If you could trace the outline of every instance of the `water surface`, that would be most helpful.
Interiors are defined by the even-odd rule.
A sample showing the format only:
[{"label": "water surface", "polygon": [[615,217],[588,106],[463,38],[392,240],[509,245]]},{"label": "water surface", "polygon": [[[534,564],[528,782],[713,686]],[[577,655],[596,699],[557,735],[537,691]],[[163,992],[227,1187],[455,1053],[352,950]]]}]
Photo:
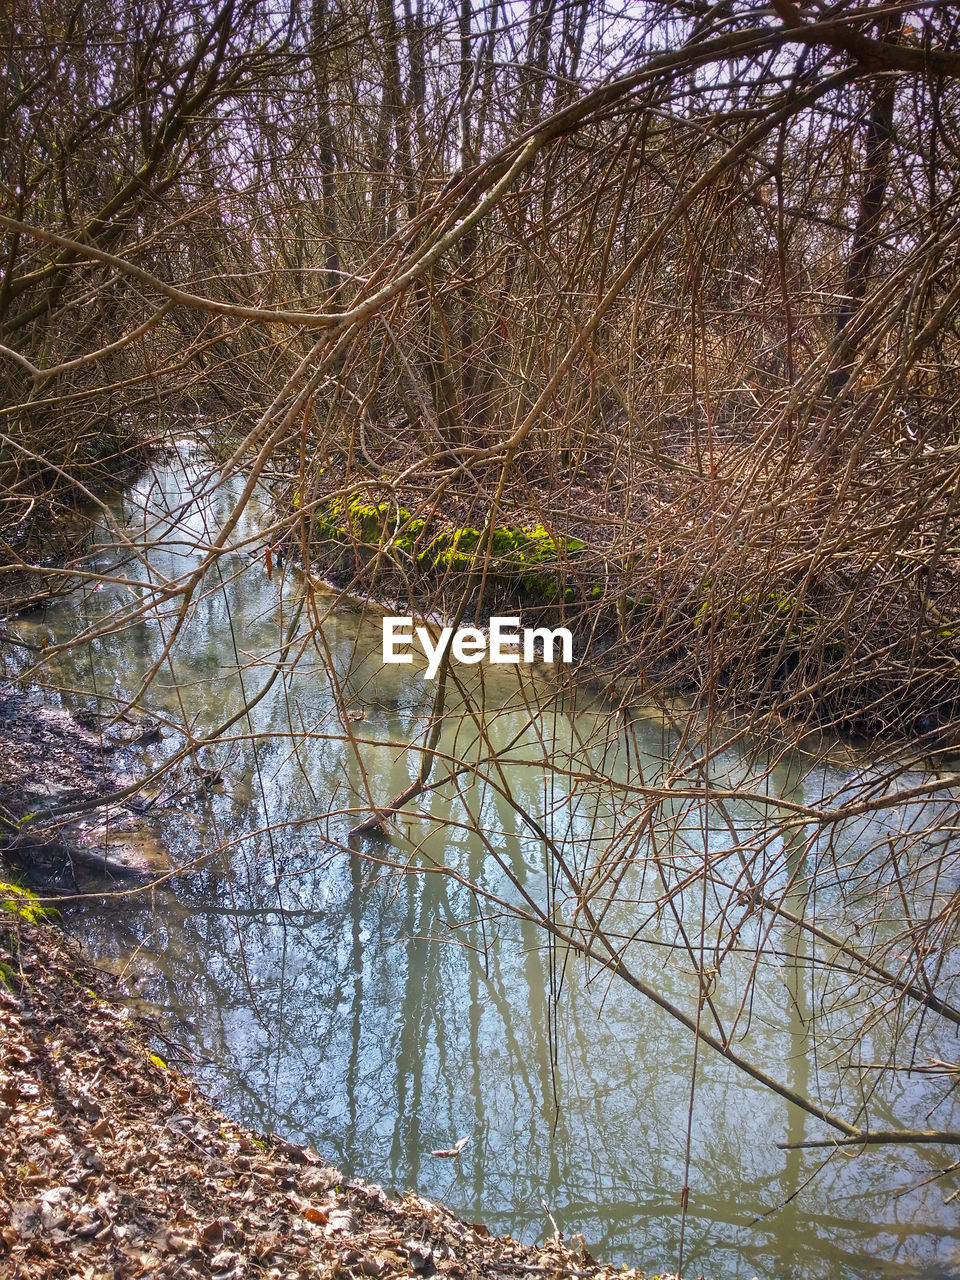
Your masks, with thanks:
[{"label": "water surface", "polygon": [[[847,937],[883,872],[883,843],[911,824],[917,864],[934,848],[951,796],[868,815],[832,834],[841,874],[824,877],[813,905],[805,887],[817,853],[798,826],[794,849],[780,837],[764,846],[762,803],[664,800],[657,818],[677,832],[667,865],[623,797],[625,784],[659,779],[677,749],[679,728],[638,710],[628,735],[595,691],[559,694],[547,674],[480,666],[467,675],[441,746],[466,761],[506,751],[498,763],[439,787],[389,839],[348,843],[346,833],[370,802],[394,796],[414,778],[431,692],[420,667],[381,666],[378,614],[319,595],[296,629],[296,668],[199,759],[207,782],[187,763],[161,783],[147,821],[185,871],[149,895],[89,898],[64,904],[68,925],[198,1058],[200,1075],[225,1109],[257,1127],[313,1144],[346,1172],[444,1199],[465,1216],[525,1239],[579,1231],[597,1255],[664,1271],[676,1268],[682,1184],[689,1182],[684,1273],[717,1277],[944,1277],[960,1274],[955,1180],[930,1181],[954,1156],[942,1147],[880,1147],[861,1152],[781,1151],[775,1144],[829,1136],[829,1130],[701,1047],[694,1072],[693,1036],[640,994],[515,916],[518,908],[569,921],[569,887],[528,815],[581,877],[597,872],[605,926],[626,944],[633,969],[679,1006],[695,1011],[697,986],[683,931],[724,907],[719,888],[666,905],[664,882],[713,860],[722,880],[737,841],[754,842],[775,886],[794,882],[785,903]],[[742,905],[740,932],[717,962],[714,1008],[732,1021],[756,969],[735,1045],[788,1085],[851,1117],[869,1089],[872,1127],[952,1126],[941,1078],[898,1070],[841,1073],[831,1051],[853,1034],[862,1064],[886,1062],[892,1047],[874,988],[851,975],[841,993],[807,934]],[[254,503],[192,601],[186,623],[142,700],[169,725],[162,745],[131,753],[126,766],[138,776],[182,746],[184,725],[199,737],[224,721],[270,679],[304,587],[294,572],[267,568]],[[190,455],[144,478],[125,498],[120,515],[132,538],[151,542],[148,559],[100,557],[121,581],[85,591],[16,626],[23,639],[57,642],[147,598],[147,588],[188,570],[222,522],[235,488],[192,503],[202,472]],[[176,626],[176,601],[64,655],[50,670],[68,706],[122,705],[156,664]],[[856,783],[854,764],[820,765],[720,749],[709,770],[717,786],[755,774],[764,793],[812,806]],[[931,1014],[911,1024],[913,1061],[956,1061],[955,1027]],[[617,883],[601,879],[610,839],[627,852]],[[898,929],[903,917],[894,898],[870,929]],[[956,863],[947,859],[939,891],[945,901],[957,888]],[[470,1138],[455,1162],[429,1154]]]}]

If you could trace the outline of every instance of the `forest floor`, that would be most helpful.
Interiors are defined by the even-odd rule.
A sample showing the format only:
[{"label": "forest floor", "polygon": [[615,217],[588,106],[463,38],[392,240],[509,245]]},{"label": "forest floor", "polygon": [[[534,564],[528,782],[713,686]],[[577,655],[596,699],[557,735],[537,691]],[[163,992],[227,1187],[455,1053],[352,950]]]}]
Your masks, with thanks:
[{"label": "forest floor", "polygon": [[[311,1149],[245,1129],[212,1106],[189,1077],[169,1067],[155,1050],[161,1038],[128,1011],[115,978],[89,965],[70,938],[44,915],[33,897],[0,884],[0,1280],[106,1280],[274,1277],[431,1277],[565,1277],[601,1280],[613,1272],[558,1237],[537,1248],[495,1236],[414,1193],[390,1201],[378,1186],[345,1178]],[[96,798],[122,780],[101,736],[27,695],[0,690],[0,731],[5,759],[0,801],[8,824],[44,803]],[[63,854],[62,828],[46,833],[42,825],[31,846],[20,843],[18,861],[26,870],[31,849],[47,853],[43,869],[33,864],[31,879],[51,875],[51,848]],[[615,1272],[636,1280],[638,1271]],[[122,741],[139,730],[127,726]]]}]

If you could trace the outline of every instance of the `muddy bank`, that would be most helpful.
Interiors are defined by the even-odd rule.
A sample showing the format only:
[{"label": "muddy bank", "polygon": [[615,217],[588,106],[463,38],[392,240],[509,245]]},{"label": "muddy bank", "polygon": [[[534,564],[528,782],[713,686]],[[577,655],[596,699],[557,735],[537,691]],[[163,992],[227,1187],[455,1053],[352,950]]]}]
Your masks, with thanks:
[{"label": "muddy bank", "polygon": [[0,1275],[23,1280],[82,1277],[86,1280],[213,1277],[230,1280],[259,1276],[288,1280],[309,1276],[392,1277],[398,1276],[603,1277],[610,1273],[594,1262],[576,1239],[571,1248],[557,1237],[539,1249],[496,1237],[413,1193],[391,1201],[378,1186],[347,1180],[314,1151],[244,1129],[219,1112],[169,1060],[174,1054],[123,1008],[114,980],[86,964],[69,941],[52,926],[23,919],[14,902],[0,912],[0,1126]]},{"label": "muddy bank", "polygon": [[126,769],[132,763],[127,751],[159,738],[159,726],[145,718],[128,718],[108,727],[95,715],[78,718],[63,710],[45,705],[38,694],[0,685],[0,747],[5,765],[0,780],[0,851],[8,861],[16,863],[33,882],[54,887],[75,887],[92,879],[142,879],[167,866],[167,860],[151,851],[146,826],[135,799],[125,805],[108,804],[110,798],[132,780]]}]

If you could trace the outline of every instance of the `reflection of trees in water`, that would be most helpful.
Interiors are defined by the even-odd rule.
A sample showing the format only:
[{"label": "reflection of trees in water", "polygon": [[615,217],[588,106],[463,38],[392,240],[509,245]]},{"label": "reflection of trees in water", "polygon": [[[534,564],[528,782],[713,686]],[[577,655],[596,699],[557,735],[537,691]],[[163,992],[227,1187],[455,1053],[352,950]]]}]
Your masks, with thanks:
[{"label": "reflection of trees in water", "polygon": [[[740,742],[716,750],[708,769],[690,764],[699,748],[660,720],[640,721],[628,759],[617,715],[582,691],[565,700],[547,687],[519,689],[488,674],[470,709],[451,695],[439,748],[446,765],[467,754],[471,769],[446,784],[438,767],[427,804],[432,834],[412,814],[387,840],[363,850],[391,867],[330,847],[353,821],[339,810],[366,803],[365,771],[379,794],[398,792],[415,776],[424,686],[378,667],[378,627],[354,612],[324,622],[325,651],[307,646],[297,668],[230,737],[203,750],[204,763],[223,769],[223,789],[198,793],[189,764],[168,785],[189,788],[160,821],[180,859],[202,850],[210,860],[149,901],[84,911],[83,930],[96,954],[135,958],[146,997],[192,1020],[191,1040],[213,1063],[218,1090],[253,1123],[313,1140],[346,1167],[392,1182],[441,1193],[496,1225],[538,1236],[546,1229],[541,1194],[566,1230],[578,1227],[630,1252],[640,1237],[668,1263],[674,1247],[690,1074],[690,1037],[561,943],[547,948],[543,922],[571,924],[582,901],[603,903],[602,924],[636,970],[683,1008],[695,1007],[699,982],[683,937],[703,934],[718,1022],[735,1028],[737,1046],[778,1069],[791,1087],[855,1109],[862,1095],[831,1059],[859,1041],[877,1059],[893,1050],[883,1023],[884,985],[800,925],[740,899],[745,867],[774,905],[836,928],[854,919],[861,945],[905,978],[938,980],[903,925],[913,903],[929,901],[935,878],[950,892],[946,828],[957,825],[942,798],[826,826],[790,821],[790,806],[838,805],[866,784],[850,771],[746,759]],[[690,1257],[756,1259],[755,1270],[778,1271],[816,1216],[834,1224],[820,1255],[852,1267],[858,1252],[909,1255],[918,1219],[928,1242],[937,1238],[945,1214],[936,1188],[900,1199],[903,1227],[872,1191],[904,1188],[937,1170],[935,1148],[879,1170],[875,1153],[831,1164],[805,1188],[822,1155],[774,1148],[823,1130],[701,1054],[687,1236]],[[241,666],[251,653],[276,653],[297,584],[254,568],[235,581],[224,556],[225,589],[200,597],[168,678],[159,676],[150,693],[172,715],[204,728],[240,707],[237,654],[223,644],[223,620],[232,617]],[[104,641],[62,657],[62,684],[107,692],[138,680],[155,655],[163,628],[138,623],[133,650]],[[871,1104],[871,1123],[916,1123],[944,1089],[937,1081],[888,1076]],[[949,1052],[937,1018],[907,1025],[916,1056]],[[462,1135],[473,1139],[455,1167],[424,1154]],[[672,766],[678,787],[658,795],[645,827],[636,816]],[[249,665],[243,674],[248,694],[261,687],[267,666]],[[331,693],[326,651],[342,683],[342,704]],[[344,720],[354,708],[363,712],[350,748]],[[708,798],[707,782],[730,789],[721,806]],[[108,612],[107,590],[87,602],[101,617]],[[748,796],[766,788],[783,812]],[[437,871],[442,865],[475,887],[478,895]],[[709,869],[704,915],[697,876]],[[561,875],[551,841],[571,871]],[[506,919],[520,905],[533,919]],[[520,734],[507,757],[492,755]]]},{"label": "reflection of trees in water", "polygon": [[[473,1138],[450,1198],[497,1221],[496,1205],[511,1205],[510,1227],[536,1235],[543,1230],[542,1193],[563,1224],[588,1226],[602,1203],[609,1242],[629,1245],[639,1229],[668,1254],[675,1229],[675,1199],[663,1193],[679,1171],[689,1048],[643,1008],[609,991],[601,1022],[596,1021],[607,978],[595,975],[593,997],[581,992],[582,960],[568,957],[559,1033],[560,1120],[552,1134],[548,961],[539,931],[527,924],[515,938],[502,921],[450,930],[450,925],[476,916],[477,904],[464,889],[437,874],[414,876],[379,870],[348,854],[282,881],[287,912],[281,920],[266,841],[260,836],[233,853],[229,886],[216,862],[183,880],[174,896],[88,918],[85,930],[99,954],[128,955],[147,940],[134,969],[150,970],[143,993],[166,1008],[191,1011],[199,1051],[217,1063],[217,1087],[252,1123],[316,1141],[345,1166],[395,1183],[442,1191],[453,1173],[423,1153],[465,1132]],[[750,1258],[779,1258],[781,1239],[802,1236],[819,1204],[837,1239],[870,1249],[873,1231],[891,1249],[907,1247],[907,1228],[842,1219],[831,1197],[864,1194],[874,1178],[868,1162],[826,1173],[772,1221],[751,1225],[755,1213],[787,1200],[820,1161],[798,1152],[775,1153],[772,1139],[798,1140],[806,1131],[801,1113],[787,1109],[785,1129],[763,1097],[743,1090],[705,1061],[695,1133],[696,1166],[688,1237],[692,1259],[722,1232],[750,1237]],[[781,1055],[797,1088],[805,1084],[810,1016],[820,997],[805,933],[787,925],[768,940],[782,958],[783,977],[755,989],[750,1034],[766,1026],[766,1053]],[[651,940],[636,945],[680,992],[691,978]],[[459,848],[473,883],[496,880],[481,849],[466,842]],[[786,879],[811,856],[800,839],[784,855]],[[518,872],[535,853],[519,840],[509,840],[510,864]],[[278,862],[282,876],[302,866],[293,838]],[[484,812],[504,829],[510,816],[484,798]],[[807,888],[802,875],[789,903],[799,910]],[[534,865],[523,883],[543,888],[543,870]],[[784,1041],[772,1030],[788,1014]],[[730,1204],[731,1179],[739,1186],[736,1207]],[[663,889],[648,879],[645,896]],[[933,1153],[920,1161],[932,1172]]]},{"label": "reflection of trees in water", "polygon": [[[474,924],[478,904],[466,890],[438,874],[404,875],[345,853],[281,881],[286,911],[281,918],[266,841],[261,835],[233,852],[230,885],[215,862],[180,882],[176,895],[86,915],[84,930],[95,952],[125,957],[147,942],[132,968],[150,975],[141,993],[167,1009],[189,1011],[198,1050],[216,1063],[217,1089],[254,1124],[315,1141],[344,1166],[394,1184],[444,1191],[456,1171],[424,1154],[464,1133],[472,1136],[449,1198],[498,1222],[497,1207],[510,1205],[510,1228],[538,1235],[544,1228],[541,1193],[563,1225],[589,1227],[602,1203],[608,1242],[627,1246],[639,1229],[668,1256],[675,1230],[675,1199],[661,1191],[679,1176],[690,1045],[595,972],[593,989],[583,991],[583,960],[568,956],[557,1044],[561,1112],[553,1132],[549,962],[540,932],[530,923],[518,931],[501,921]],[[688,1239],[693,1258],[723,1231],[736,1238],[749,1228],[751,1258],[780,1258],[780,1240],[801,1235],[817,1205],[834,1214],[837,1236],[870,1248],[870,1225],[839,1217],[829,1197],[862,1194],[872,1181],[869,1164],[826,1174],[770,1221],[750,1226],[756,1213],[787,1200],[820,1160],[802,1152],[776,1153],[772,1139],[797,1140],[806,1133],[802,1113],[782,1110],[703,1061]],[[750,1034],[763,1029],[769,1055],[780,1053],[797,1088],[806,1083],[810,1012],[819,997],[804,931],[785,926],[769,939],[782,957],[784,980],[755,988]],[[692,983],[675,956],[650,939],[639,946],[647,964],[681,992]],[[471,882],[496,882],[483,850],[467,841],[458,848]],[[293,836],[277,862],[281,875],[296,872],[304,860]],[[518,839],[506,840],[510,866],[519,873],[535,852]],[[510,816],[486,797],[483,813],[505,829]],[[786,856],[788,876],[809,854],[800,841]],[[542,869],[533,864],[522,882],[538,891],[545,887]],[[729,1203],[731,1179],[739,1186],[736,1206]],[[648,878],[644,896],[663,890]],[[800,909],[805,887],[789,900]]]}]

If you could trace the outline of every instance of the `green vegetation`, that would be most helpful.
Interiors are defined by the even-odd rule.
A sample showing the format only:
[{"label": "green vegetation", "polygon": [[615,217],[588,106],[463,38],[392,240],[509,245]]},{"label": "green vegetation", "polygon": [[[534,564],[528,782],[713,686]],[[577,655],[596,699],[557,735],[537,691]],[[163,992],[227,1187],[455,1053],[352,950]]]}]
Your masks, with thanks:
[{"label": "green vegetation", "polygon": [[[472,526],[443,530],[427,540],[428,522],[414,516],[406,507],[386,502],[374,503],[356,494],[348,500],[337,497],[321,504],[313,522],[313,536],[319,541],[384,553],[400,567],[414,568],[422,575],[436,577],[462,574],[483,566],[482,531]],[[541,523],[525,528],[498,526],[492,530],[489,547],[489,573],[535,599],[553,603],[562,597],[570,603],[578,597],[575,586],[563,571],[566,564],[585,550],[586,544],[579,539],[552,533]]]},{"label": "green vegetation", "polygon": [[701,631],[724,629],[759,632],[765,643],[793,647],[805,641],[814,641],[818,633],[818,617],[816,611],[782,587],[766,592],[750,590],[723,604],[713,583],[704,583],[705,597],[696,612],[696,622]]},{"label": "green vegetation", "polygon": [[0,910],[10,915],[18,917],[32,923],[37,923],[53,914],[52,910],[41,905],[39,899],[27,889],[12,883],[0,882]]},{"label": "green vegetation", "polygon": [[[192,758],[246,751],[257,770],[211,798],[227,871],[247,824],[269,750],[304,771],[315,823],[335,839],[349,809],[369,810],[352,832],[417,842],[420,818],[478,843],[477,901],[491,850],[543,846],[523,928],[539,918],[556,959],[563,939],[673,1015],[700,1041],[846,1139],[863,1135],[935,1048],[912,1030],[954,1009],[960,858],[952,791],[960,742],[960,519],[957,412],[960,383],[960,28],[953,5],[669,4],[587,0],[500,6],[469,0],[334,0],[201,6],[182,0],[25,0],[5,19],[0,162],[0,575],[3,681],[47,686],[61,708],[88,694],[111,718],[156,699],[172,745],[129,771],[149,811],[193,803]],[[573,668],[530,680],[531,722],[565,713],[568,687],[603,680],[610,711],[559,767],[546,729],[535,767],[554,772],[549,791],[506,789],[481,699],[440,679],[427,712],[418,686],[389,725],[416,771],[385,795],[379,736],[346,731],[366,714],[368,646],[361,688],[317,631],[355,598],[397,602],[432,626],[522,611],[576,632]],[[870,739],[877,764],[795,803],[794,745],[832,747]],[[325,750],[356,757],[320,790],[306,773],[320,733],[301,718],[291,678],[302,660],[305,684],[328,679],[344,741],[324,723]],[[0,807],[3,837],[92,809],[65,790],[38,792],[28,766]],[[103,497],[156,449],[189,458],[184,486],[145,476],[132,511]],[[686,991],[658,996],[647,931],[671,913]],[[780,1071],[806,987],[821,1012],[806,1022],[810,1047],[831,1072]],[[674,759],[646,761],[628,726],[655,708]],[[1,886],[6,931],[45,912],[25,889]],[[891,805],[931,759],[941,769],[894,832]],[[751,763],[776,744],[761,780],[727,769],[728,735],[742,734]],[[81,587],[73,632],[36,618],[53,596]],[[788,1002],[751,989],[793,960],[798,974]],[[847,856],[843,815],[876,825],[873,848]],[[265,571],[268,601],[247,624],[245,587]],[[314,569],[343,589],[315,609]],[[275,686],[289,696],[283,718],[264,719]],[[696,1178],[682,1173],[679,1239]],[[489,831],[495,796],[510,800],[509,819]],[[757,820],[734,834],[738,794]],[[944,1102],[960,1067],[945,1062]],[[732,844],[710,845],[722,821]]]}]

